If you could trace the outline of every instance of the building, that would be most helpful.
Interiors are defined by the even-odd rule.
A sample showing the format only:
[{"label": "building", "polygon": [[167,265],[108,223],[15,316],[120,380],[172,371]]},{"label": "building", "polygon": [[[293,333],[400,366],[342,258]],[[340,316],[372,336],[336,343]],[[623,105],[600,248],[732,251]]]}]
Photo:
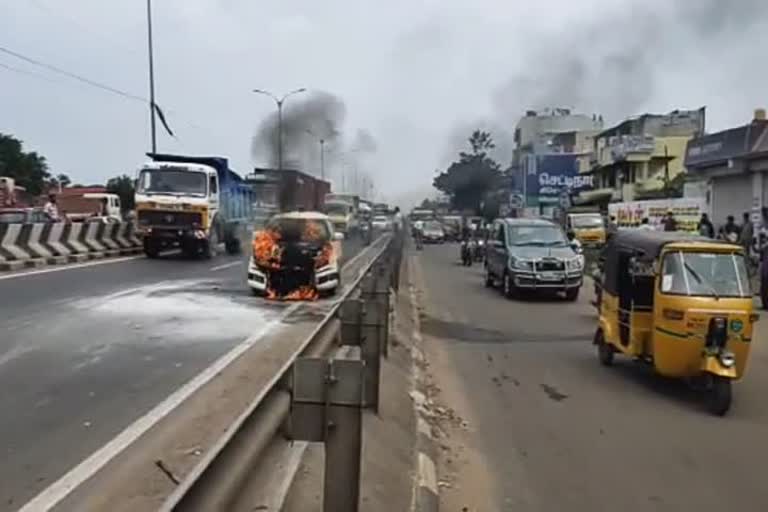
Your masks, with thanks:
[{"label": "building", "polygon": [[693,190],[701,190],[705,197],[713,223],[719,225],[724,224],[728,215],[733,215],[739,220],[744,212],[751,212],[755,221],[759,222],[761,209],[768,206],[768,123],[765,110],[757,109],[751,122],[745,125],[692,139],[686,147],[685,165],[688,171],[686,185]]},{"label": "building", "polygon": [[591,187],[591,176],[579,176],[580,168],[587,160],[593,146],[594,137],[601,132],[603,125],[602,116],[571,113],[571,109],[555,108],[538,111],[531,110],[518,122],[515,132],[516,147],[514,152],[511,173],[514,178],[511,185],[515,198],[513,207],[521,206],[531,215],[551,215],[561,202],[561,197],[565,192]]},{"label": "building", "polygon": [[686,147],[689,140],[704,133],[705,123],[705,108],[695,110],[676,110],[666,114],[646,114],[625,120],[613,127],[603,131],[594,137],[589,166],[582,166],[580,171],[594,175],[594,190],[580,194],[580,202],[605,205],[609,202],[662,198],[673,194],[672,183],[682,183],[681,177],[685,171],[684,160]]}]

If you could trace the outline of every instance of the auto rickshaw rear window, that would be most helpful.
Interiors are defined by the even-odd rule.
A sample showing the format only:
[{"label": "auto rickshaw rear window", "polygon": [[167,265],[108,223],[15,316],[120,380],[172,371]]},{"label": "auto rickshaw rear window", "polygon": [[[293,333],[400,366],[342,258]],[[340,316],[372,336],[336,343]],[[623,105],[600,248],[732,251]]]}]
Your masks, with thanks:
[{"label": "auto rickshaw rear window", "polygon": [[660,284],[660,291],[665,294],[676,295],[715,297],[751,297],[751,293],[745,261],[742,255],[734,253],[717,253],[674,251],[665,254],[663,260]]}]

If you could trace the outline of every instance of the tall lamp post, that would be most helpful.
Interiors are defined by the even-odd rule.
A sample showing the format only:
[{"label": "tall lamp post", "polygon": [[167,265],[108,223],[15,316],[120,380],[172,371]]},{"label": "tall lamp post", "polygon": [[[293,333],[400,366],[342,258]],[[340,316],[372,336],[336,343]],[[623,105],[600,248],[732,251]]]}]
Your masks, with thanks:
[{"label": "tall lamp post", "polygon": [[318,137],[311,129],[305,129],[306,132],[314,137],[318,138],[320,146],[320,164],[321,178],[324,182],[325,178],[325,173],[324,158],[325,150],[324,152],[325,139],[322,137]]},{"label": "tall lamp post", "polygon": [[289,96],[300,93],[305,92],[307,88],[300,88],[289,92],[280,98],[279,98],[270,92],[260,89],[254,89],[252,92],[268,96],[274,100],[278,109],[278,131],[277,135],[278,143],[278,170],[282,170],[283,166],[283,140],[282,117],[282,108],[285,101]]},{"label": "tall lamp post", "polygon": [[152,153],[156,153],[157,148],[156,137],[155,99],[154,71],[153,52],[152,8],[151,0],[147,0],[146,4],[147,16],[148,38],[148,50],[149,72],[150,104],[150,115],[151,141]]}]

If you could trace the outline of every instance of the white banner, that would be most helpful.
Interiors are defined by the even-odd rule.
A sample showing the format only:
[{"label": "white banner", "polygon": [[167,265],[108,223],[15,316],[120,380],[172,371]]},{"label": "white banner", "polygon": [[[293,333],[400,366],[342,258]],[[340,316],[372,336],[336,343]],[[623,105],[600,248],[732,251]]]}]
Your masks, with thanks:
[{"label": "white banner", "polygon": [[635,227],[640,225],[643,218],[648,218],[651,225],[660,230],[662,229],[662,221],[667,212],[671,209],[677,222],[679,231],[697,231],[696,227],[703,213],[707,211],[705,198],[679,198],[677,199],[668,199],[615,203],[610,203],[608,207],[609,215],[614,216],[619,227]]}]

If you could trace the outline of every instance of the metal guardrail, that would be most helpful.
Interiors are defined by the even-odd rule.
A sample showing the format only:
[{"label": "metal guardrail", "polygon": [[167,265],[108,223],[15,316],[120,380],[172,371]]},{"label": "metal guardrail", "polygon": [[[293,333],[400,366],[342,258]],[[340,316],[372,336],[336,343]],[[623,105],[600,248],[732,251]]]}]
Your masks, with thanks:
[{"label": "metal guardrail", "polygon": [[[164,503],[162,511],[222,511],[231,509],[249,476],[257,468],[259,457],[278,436],[289,440],[321,442],[325,445],[324,511],[351,512],[358,510],[362,437],[362,412],[366,407],[378,411],[380,357],[387,355],[389,324],[390,288],[397,289],[404,234],[398,233],[389,238],[381,250],[360,272],[357,278],[265,388],[261,390],[247,408],[231,425]],[[334,359],[329,355],[342,344],[360,346],[360,359]]]}]

